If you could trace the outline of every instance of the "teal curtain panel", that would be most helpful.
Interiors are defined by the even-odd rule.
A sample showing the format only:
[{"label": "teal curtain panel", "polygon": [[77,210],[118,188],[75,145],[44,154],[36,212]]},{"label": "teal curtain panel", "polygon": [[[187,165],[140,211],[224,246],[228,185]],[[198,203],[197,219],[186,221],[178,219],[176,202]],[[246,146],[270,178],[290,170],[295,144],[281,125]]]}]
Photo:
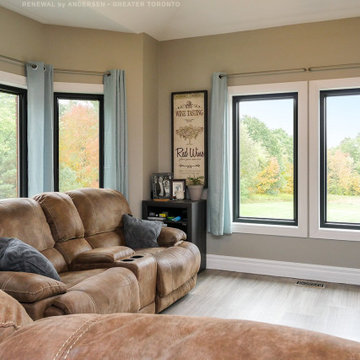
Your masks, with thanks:
[{"label": "teal curtain panel", "polygon": [[121,70],[112,70],[104,76],[104,187],[117,190],[124,194],[125,197],[128,198],[128,155],[127,151],[128,145],[128,132],[126,102],[125,71]]},{"label": "teal curtain panel", "polygon": [[47,191],[54,191],[54,156],[53,133],[54,126],[53,111],[53,65],[46,65],[42,62],[31,62],[26,65],[26,72],[28,95],[28,124],[27,128],[28,144],[28,196],[30,197],[36,194]]},{"label": "teal curtain panel", "polygon": [[228,107],[228,91],[226,74],[218,73],[214,73],[212,79],[212,84],[209,125],[208,140],[209,148],[208,169],[208,231],[214,235],[232,234],[232,212],[230,170],[230,148],[231,140],[230,121]]}]

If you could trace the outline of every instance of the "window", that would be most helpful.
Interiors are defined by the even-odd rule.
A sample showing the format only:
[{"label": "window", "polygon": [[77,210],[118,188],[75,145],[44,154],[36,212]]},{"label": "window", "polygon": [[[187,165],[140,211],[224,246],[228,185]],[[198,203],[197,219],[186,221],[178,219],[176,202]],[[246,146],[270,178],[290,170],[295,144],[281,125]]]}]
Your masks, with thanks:
[{"label": "window", "polygon": [[360,229],[360,89],[346,89],[344,90],[334,90],[320,91],[320,226],[328,228]]},{"label": "window", "polygon": [[311,155],[309,159],[309,237],[351,241],[359,241],[360,219],[358,215],[359,210],[357,188],[358,175],[356,149],[357,136],[360,131],[359,117],[360,113],[360,78],[352,78],[317,80],[309,81],[309,151]]},{"label": "window", "polygon": [[0,85],[0,198],[11,198],[27,195],[27,150],[26,127],[26,90],[18,88]]},{"label": "window", "polygon": [[287,93],[265,94],[237,96],[233,96],[234,172],[234,221],[240,222],[264,224],[289,225],[297,226],[298,222],[297,191],[297,145],[298,93]]},{"label": "window", "polygon": [[90,187],[103,187],[103,95],[59,93],[55,93],[55,188],[59,191],[69,191],[77,188]]}]

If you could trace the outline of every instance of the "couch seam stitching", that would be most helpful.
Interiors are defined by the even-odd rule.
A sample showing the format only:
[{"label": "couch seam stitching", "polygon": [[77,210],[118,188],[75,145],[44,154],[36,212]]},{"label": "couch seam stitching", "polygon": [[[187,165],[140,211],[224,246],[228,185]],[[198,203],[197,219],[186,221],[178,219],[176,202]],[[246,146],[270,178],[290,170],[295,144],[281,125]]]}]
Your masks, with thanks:
[{"label": "couch seam stitching", "polygon": [[1,328],[14,327],[16,330],[20,328],[20,326],[19,326],[14,322],[1,322],[0,325]]},{"label": "couch seam stitching", "polygon": [[45,286],[38,290],[33,292],[29,291],[23,291],[11,289],[7,289],[3,287],[2,290],[6,291],[4,292],[9,291],[15,293],[20,293],[24,294],[35,295],[45,290],[45,289],[52,288],[60,288],[60,285],[56,284],[57,285],[51,285]]},{"label": "couch seam stitching", "polygon": [[90,328],[96,324],[97,321],[98,323],[98,319],[93,320],[85,329],[84,329],[72,343],[69,347],[66,353],[65,354],[63,359],[66,360],[71,351],[74,346],[80,339],[84,334],[90,330]]},{"label": "couch seam stitching", "polygon": [[83,293],[87,295],[90,299],[93,305],[94,310],[96,310],[93,312],[97,313],[97,310],[96,303],[93,297],[87,292],[86,291],[86,290],[79,289],[75,289],[70,291],[78,291]]},{"label": "couch seam stitching", "polygon": [[195,279],[195,277],[198,275],[196,274],[193,275],[184,283],[177,288],[172,291],[172,292],[165,296],[165,297],[170,295],[174,292],[184,287],[186,286],[184,285],[187,285],[190,280]]},{"label": "couch seam stitching", "polygon": [[84,327],[89,323],[93,322],[93,320],[89,320],[84,323],[78,328],[67,338],[59,349],[58,351],[53,358],[53,360],[57,360],[55,359],[58,358],[58,357],[61,351],[71,339],[73,337]]},{"label": "couch seam stitching", "polygon": [[14,274],[11,274],[5,282],[6,283],[2,284],[1,289],[5,291],[6,291],[5,288],[8,284],[10,280],[14,277]]}]

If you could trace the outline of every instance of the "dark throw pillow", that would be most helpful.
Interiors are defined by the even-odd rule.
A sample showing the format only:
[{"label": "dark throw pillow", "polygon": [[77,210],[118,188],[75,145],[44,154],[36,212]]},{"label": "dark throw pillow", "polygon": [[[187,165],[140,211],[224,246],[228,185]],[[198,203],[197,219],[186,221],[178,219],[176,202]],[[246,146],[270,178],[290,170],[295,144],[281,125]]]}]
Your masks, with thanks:
[{"label": "dark throw pillow", "polygon": [[0,240],[0,271],[6,271],[23,272],[39,274],[60,281],[60,278],[52,263],[36,249],[16,238],[2,238]]},{"label": "dark throw pillow", "polygon": [[124,214],[122,220],[123,218],[124,230],[125,242],[127,246],[133,249],[147,248],[154,247],[158,247],[157,239],[160,233],[163,224],[159,221],[155,221],[143,220]]}]

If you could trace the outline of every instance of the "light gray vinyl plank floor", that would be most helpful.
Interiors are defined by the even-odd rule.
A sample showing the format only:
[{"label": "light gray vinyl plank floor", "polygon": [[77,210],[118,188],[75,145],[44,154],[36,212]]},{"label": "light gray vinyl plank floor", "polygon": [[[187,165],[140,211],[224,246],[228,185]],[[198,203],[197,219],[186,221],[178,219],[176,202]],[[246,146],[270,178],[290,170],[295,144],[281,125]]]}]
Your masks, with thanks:
[{"label": "light gray vinyl plank floor", "polygon": [[324,283],[326,288],[314,288],[296,285],[296,279],[246,274],[234,272],[215,270],[206,270],[199,274],[197,286],[186,296],[164,311],[163,314],[168,314],[194,316],[202,316],[250,320],[289,326],[321,332],[360,342],[360,287],[358,286],[330,283]]}]

